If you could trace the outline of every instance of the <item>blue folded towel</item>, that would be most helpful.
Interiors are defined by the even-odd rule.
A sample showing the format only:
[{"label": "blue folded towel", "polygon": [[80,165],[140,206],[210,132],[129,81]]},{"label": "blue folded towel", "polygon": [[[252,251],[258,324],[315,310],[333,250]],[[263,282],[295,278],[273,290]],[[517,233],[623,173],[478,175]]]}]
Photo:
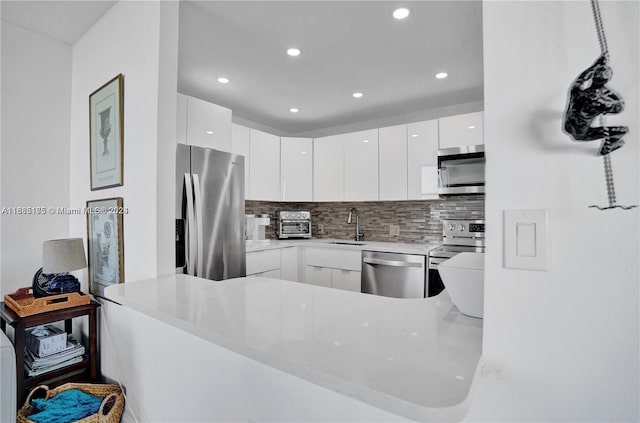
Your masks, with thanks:
[{"label": "blue folded towel", "polygon": [[41,399],[33,399],[31,402],[34,412],[27,418],[36,423],[69,423],[82,419],[98,412],[103,398],[89,394],[77,389],[71,389],[59,393],[53,397],[47,400]]}]

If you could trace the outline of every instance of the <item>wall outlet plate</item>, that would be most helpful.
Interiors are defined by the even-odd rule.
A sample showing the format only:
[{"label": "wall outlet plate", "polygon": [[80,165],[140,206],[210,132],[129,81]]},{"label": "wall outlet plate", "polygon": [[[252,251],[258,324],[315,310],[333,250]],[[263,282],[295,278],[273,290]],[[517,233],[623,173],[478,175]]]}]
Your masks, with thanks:
[{"label": "wall outlet plate", "polygon": [[392,236],[399,236],[399,225],[395,225],[391,224],[389,227],[389,234]]}]

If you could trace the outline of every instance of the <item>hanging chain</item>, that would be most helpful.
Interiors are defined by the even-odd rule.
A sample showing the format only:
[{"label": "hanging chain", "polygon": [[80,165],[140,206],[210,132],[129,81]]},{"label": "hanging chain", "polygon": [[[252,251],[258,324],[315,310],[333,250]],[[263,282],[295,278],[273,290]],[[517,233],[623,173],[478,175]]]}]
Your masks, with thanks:
[{"label": "hanging chain", "polygon": [[[599,43],[602,55],[604,55],[607,61],[609,60],[609,54],[600,11],[598,0],[591,0],[591,6],[594,18]],[[610,156],[611,155],[607,154],[603,156],[603,159],[606,185],[609,208],[615,207],[616,202],[616,198],[612,166]],[[600,115],[600,124],[605,130],[604,144],[606,145],[610,142],[606,122],[605,115]],[[594,208],[598,206],[590,206]]]}]

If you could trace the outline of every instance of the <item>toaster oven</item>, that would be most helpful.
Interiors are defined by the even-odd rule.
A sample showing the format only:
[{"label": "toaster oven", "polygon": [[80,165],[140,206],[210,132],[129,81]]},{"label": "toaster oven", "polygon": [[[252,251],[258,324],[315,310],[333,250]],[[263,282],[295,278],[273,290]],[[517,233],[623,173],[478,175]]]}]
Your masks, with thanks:
[{"label": "toaster oven", "polygon": [[277,234],[279,239],[298,238],[311,238],[311,215],[309,211],[278,211],[277,228]]}]

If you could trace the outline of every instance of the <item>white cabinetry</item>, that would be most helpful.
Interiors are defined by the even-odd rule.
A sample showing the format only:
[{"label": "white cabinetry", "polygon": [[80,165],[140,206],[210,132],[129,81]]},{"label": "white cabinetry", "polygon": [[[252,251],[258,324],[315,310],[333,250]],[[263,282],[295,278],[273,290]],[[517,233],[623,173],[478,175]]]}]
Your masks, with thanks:
[{"label": "white cabinetry", "polygon": [[379,200],[407,200],[407,125],[379,128]]},{"label": "white cabinetry", "polygon": [[483,112],[478,112],[466,114],[446,117],[439,119],[439,148],[442,149],[473,145],[483,144]]},{"label": "white cabinetry", "polygon": [[313,201],[344,201],[344,135],[332,136],[314,139],[313,146]]},{"label": "white cabinetry", "polygon": [[281,201],[313,201],[312,191],[313,185],[312,181],[313,177],[313,144],[312,139],[306,138],[282,138],[281,139]]},{"label": "white cabinetry", "polygon": [[281,272],[282,260],[281,249],[272,249],[268,250],[251,252],[246,253],[246,272],[247,276],[259,276],[276,278],[281,279]]},{"label": "white cabinetry", "polygon": [[250,128],[232,123],[231,151],[232,153],[244,156],[245,181],[244,179],[245,187],[245,198],[251,198],[250,193]]},{"label": "white cabinetry", "polygon": [[361,265],[361,251],[357,250],[355,251],[339,249],[319,248],[306,248],[305,282],[311,284],[353,291],[360,292]]},{"label": "white cabinetry", "polygon": [[[407,128],[407,150],[408,200],[416,200],[426,198],[432,198],[437,196],[437,161],[438,139],[438,120],[430,120],[428,121],[418,122],[409,124]],[[429,174],[431,179],[423,181],[423,173],[427,179]]]},{"label": "white cabinetry", "polygon": [[224,151],[231,151],[231,110],[227,108],[192,97],[178,94],[177,107],[177,138],[178,142],[196,146],[212,148]]},{"label": "white cabinetry", "polygon": [[280,201],[280,137],[256,130],[252,129],[250,131],[250,197],[246,198],[253,200]]},{"label": "white cabinetry", "polygon": [[373,201],[378,200],[378,129],[350,133],[345,135],[344,163],[345,174],[344,177],[344,198],[348,201]]},{"label": "white cabinetry", "polygon": [[281,278],[285,280],[294,281],[300,281],[299,263],[298,256],[299,252],[299,248],[295,247],[287,247],[281,249]]}]

